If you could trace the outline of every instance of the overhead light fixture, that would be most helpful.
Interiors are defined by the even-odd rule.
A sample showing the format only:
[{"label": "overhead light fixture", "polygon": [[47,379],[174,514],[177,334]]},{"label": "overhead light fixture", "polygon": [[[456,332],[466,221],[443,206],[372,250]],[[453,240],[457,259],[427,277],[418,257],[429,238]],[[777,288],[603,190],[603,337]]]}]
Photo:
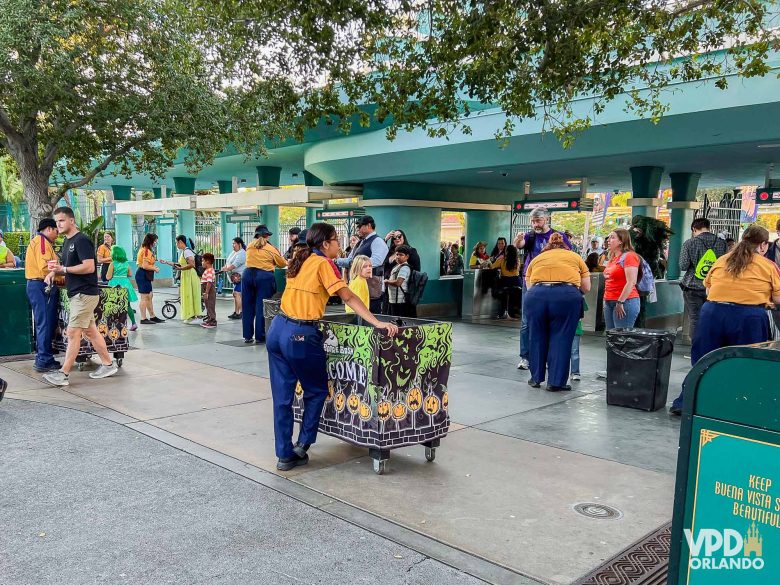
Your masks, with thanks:
[{"label": "overhead light fixture", "polygon": [[566,185],[569,186],[580,185],[582,181],[577,179],[571,179],[573,180],[568,180],[566,181]]},{"label": "overhead light fixture", "polygon": [[780,143],[770,143],[772,144],[768,144],[758,145],[758,148],[780,148]]}]

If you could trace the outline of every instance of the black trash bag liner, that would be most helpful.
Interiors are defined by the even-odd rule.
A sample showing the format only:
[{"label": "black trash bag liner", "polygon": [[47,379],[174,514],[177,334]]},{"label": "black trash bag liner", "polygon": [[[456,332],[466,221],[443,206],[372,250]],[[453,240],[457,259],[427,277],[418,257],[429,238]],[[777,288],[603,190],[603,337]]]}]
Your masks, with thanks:
[{"label": "black trash bag liner", "polygon": [[638,360],[654,360],[669,356],[673,351],[676,333],[663,330],[643,329],[612,329],[607,332],[607,348],[609,352],[627,359]]}]

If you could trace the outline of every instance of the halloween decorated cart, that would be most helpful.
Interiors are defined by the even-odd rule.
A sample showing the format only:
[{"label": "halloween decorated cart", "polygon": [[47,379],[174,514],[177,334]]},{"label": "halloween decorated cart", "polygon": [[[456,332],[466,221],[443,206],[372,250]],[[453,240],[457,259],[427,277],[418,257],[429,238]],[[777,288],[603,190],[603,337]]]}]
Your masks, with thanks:
[{"label": "halloween decorated cart", "polygon": [[[449,423],[447,387],[452,354],[452,325],[447,323],[404,318],[396,337],[391,338],[370,326],[363,326],[356,315],[328,315],[321,321],[328,368],[328,394],[319,426],[319,431],[356,445],[368,448],[377,474],[383,474],[392,449],[413,445],[424,445],[427,461],[433,461],[441,438],[447,435]],[[300,422],[304,406],[301,384],[296,387],[294,406],[295,420]]]},{"label": "halloween decorated cart", "polygon": [[[127,321],[128,295],[127,290],[122,287],[100,286],[99,299],[95,314],[95,319],[98,330],[104,337],[108,351],[116,360],[119,367],[123,364],[124,355],[129,349]],[[66,290],[63,287],[60,291],[58,314],[58,325],[53,342],[54,349],[61,352],[65,352],[68,344],[68,339],[66,334],[70,305]],[[92,345],[86,338],[82,337],[79,351],[76,361],[78,370],[82,370],[89,358],[96,353]]]}]

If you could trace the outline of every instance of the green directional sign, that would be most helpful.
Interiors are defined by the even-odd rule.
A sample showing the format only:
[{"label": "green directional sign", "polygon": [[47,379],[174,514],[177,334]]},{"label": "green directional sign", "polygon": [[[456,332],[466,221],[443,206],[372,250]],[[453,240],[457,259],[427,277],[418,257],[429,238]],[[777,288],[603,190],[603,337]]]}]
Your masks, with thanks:
[{"label": "green directional sign", "polygon": [[322,210],[316,210],[316,220],[323,220],[344,219],[360,217],[365,216],[365,210],[362,208],[348,208],[346,209]]},{"label": "green directional sign", "polygon": [[176,224],[176,218],[174,217],[161,217],[156,220],[156,224],[159,226],[172,226]]},{"label": "green directional sign", "polygon": [[260,214],[252,212],[245,213],[240,213],[230,214],[226,216],[226,221],[229,223],[240,223],[245,222],[260,223],[261,219]]}]

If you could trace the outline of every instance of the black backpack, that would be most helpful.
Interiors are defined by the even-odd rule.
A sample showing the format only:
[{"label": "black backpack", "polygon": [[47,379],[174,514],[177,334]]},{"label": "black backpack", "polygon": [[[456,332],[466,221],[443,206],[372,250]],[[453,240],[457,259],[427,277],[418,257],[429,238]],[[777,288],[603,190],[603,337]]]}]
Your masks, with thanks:
[{"label": "black backpack", "polygon": [[205,272],[205,268],[203,266],[203,257],[202,252],[197,252],[194,256],[195,271],[199,278],[202,277],[203,273]]},{"label": "black backpack", "polygon": [[415,306],[418,305],[421,300],[428,281],[428,276],[426,272],[421,272],[411,269],[405,297],[408,303]]}]

